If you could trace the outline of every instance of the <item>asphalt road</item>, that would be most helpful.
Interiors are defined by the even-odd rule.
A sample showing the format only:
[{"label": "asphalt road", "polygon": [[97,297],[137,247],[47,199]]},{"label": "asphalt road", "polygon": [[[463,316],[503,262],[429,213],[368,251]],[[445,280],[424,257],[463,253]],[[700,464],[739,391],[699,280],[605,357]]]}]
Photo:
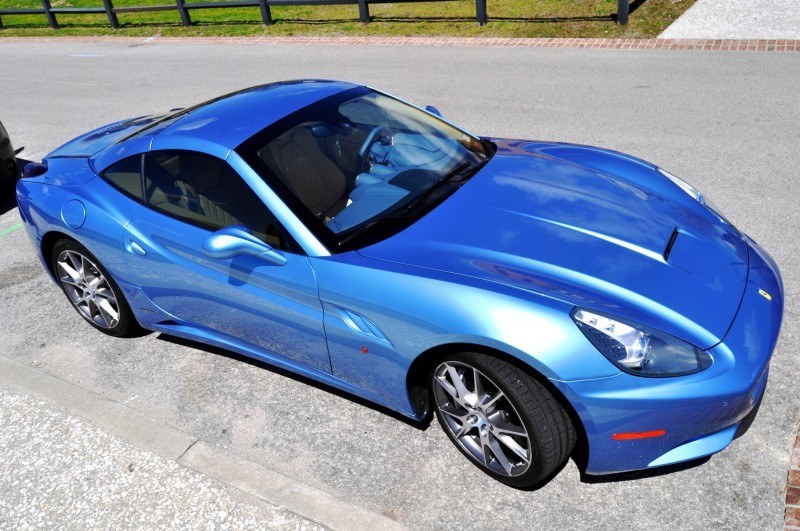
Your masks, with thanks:
[{"label": "asphalt road", "polygon": [[[593,479],[581,476],[573,461],[550,483],[536,492],[518,492],[492,481],[461,457],[436,424],[422,430],[329,390],[213,350],[186,345],[155,334],[133,340],[111,339],[86,326],[46,277],[21,229],[0,236],[0,354],[92,389],[180,429],[280,472],[384,512],[416,528],[739,528],[780,529],[783,525],[783,489],[798,418],[800,363],[793,345],[799,334],[797,285],[800,280],[800,158],[798,146],[800,63],[796,54],[762,53],[479,48],[266,46],[217,44],[196,45],[0,42],[0,65],[18,75],[0,77],[0,117],[17,145],[25,145],[28,158],[40,156],[78,133],[116,119],[191,104],[236,88],[280,79],[306,77],[340,78],[374,85],[424,105],[434,104],[447,116],[479,134],[581,142],[615,148],[652,160],[701,188],[740,227],[762,244],[780,263],[787,291],[785,321],[761,411],[748,433],[705,463],[663,473]],[[0,216],[0,235],[19,221],[14,209]]]}]

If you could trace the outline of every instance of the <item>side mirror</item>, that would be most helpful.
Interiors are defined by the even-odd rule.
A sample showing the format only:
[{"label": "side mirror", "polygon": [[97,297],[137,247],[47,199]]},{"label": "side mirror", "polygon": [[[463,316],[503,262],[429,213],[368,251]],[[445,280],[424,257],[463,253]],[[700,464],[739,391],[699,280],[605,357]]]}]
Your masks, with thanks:
[{"label": "side mirror", "polygon": [[243,225],[235,225],[223,228],[213,233],[204,240],[202,247],[205,254],[211,257],[219,259],[229,259],[245,255],[254,256],[276,265],[283,265],[287,262],[285,257],[270,246],[249,233]]},{"label": "side mirror", "polygon": [[424,109],[428,112],[441,118],[443,117],[441,113],[436,107],[429,105]]},{"label": "side mirror", "polygon": [[23,170],[23,178],[31,178],[40,176],[47,172],[48,166],[42,163],[31,162],[26,164]]}]

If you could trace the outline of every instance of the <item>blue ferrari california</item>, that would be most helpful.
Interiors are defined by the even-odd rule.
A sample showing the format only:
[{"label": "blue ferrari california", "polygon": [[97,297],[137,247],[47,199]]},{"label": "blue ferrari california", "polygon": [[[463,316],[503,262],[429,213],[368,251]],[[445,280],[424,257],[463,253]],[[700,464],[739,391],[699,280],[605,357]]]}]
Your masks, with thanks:
[{"label": "blue ferrari california", "polygon": [[588,474],[601,474],[656,467],[699,458],[722,450],[755,413],[766,385],[769,361],[780,330],[783,306],[782,284],[776,263],[752,240],[738,230],[697,189],[655,165],[621,153],[580,145],[478,137],[444,120],[432,106],[425,110],[371,88],[342,82],[307,80],[276,83],[242,90],[171,114],[140,117],[113,123],[72,140],[26,168],[17,190],[19,212],[45,268],[79,314],[99,331],[121,337],[145,329],[208,343],[288,369],[420,420],[434,412],[448,437],[470,461],[499,481],[520,488],[538,485],[556,473],[578,445]]}]

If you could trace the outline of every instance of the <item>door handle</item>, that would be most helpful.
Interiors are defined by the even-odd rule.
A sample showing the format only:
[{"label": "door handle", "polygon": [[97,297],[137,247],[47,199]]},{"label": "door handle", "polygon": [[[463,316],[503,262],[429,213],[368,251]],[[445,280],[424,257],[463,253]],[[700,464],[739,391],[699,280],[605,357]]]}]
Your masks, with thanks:
[{"label": "door handle", "polygon": [[146,251],[137,243],[129,239],[127,239],[125,248],[129,253],[141,256],[146,256]]}]

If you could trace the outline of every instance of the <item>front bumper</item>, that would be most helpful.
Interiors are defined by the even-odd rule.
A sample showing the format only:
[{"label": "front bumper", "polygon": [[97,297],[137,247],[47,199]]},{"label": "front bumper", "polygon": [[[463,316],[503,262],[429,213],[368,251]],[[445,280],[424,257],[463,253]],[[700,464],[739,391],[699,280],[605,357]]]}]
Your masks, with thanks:
[{"label": "front bumper", "polygon": [[[780,331],[783,309],[783,292],[780,274],[774,261],[749,239],[749,270],[746,288],[738,313],[723,341],[709,350],[715,362],[706,371],[682,377],[668,378],[646,378],[622,373],[609,378],[571,382],[554,382],[574,405],[583,423],[588,441],[588,458],[586,473],[603,474],[650,468],[691,460],[721,451],[731,442],[738,426],[758,403],[766,386],[770,359]],[[664,429],[664,436],[630,440],[614,440],[612,436],[619,433],[642,432]]]}]

